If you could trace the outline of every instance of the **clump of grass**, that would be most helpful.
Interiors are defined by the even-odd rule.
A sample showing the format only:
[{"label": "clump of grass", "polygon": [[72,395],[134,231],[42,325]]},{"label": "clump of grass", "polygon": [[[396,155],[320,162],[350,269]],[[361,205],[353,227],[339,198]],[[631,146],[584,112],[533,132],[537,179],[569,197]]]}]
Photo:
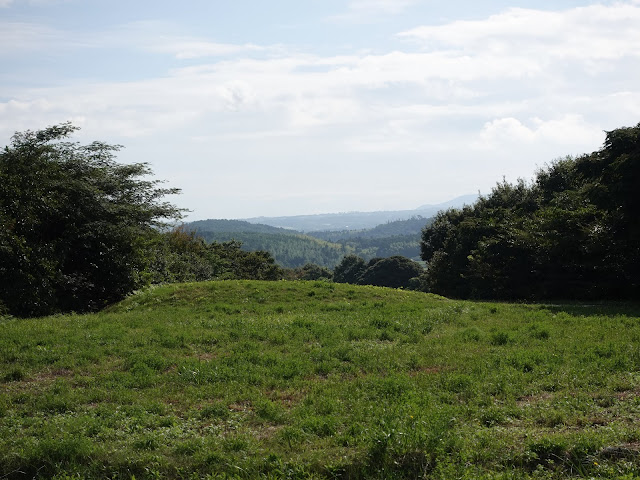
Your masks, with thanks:
[{"label": "clump of grass", "polygon": [[490,343],[495,346],[502,346],[507,345],[510,341],[511,339],[508,333],[503,331],[493,332],[490,338]]},{"label": "clump of grass", "polygon": [[230,415],[230,411],[228,407],[225,403],[221,402],[216,402],[209,405],[204,406],[199,412],[199,418],[204,419],[227,419]]},{"label": "clump of grass", "polygon": [[2,378],[5,383],[10,382],[16,382],[24,380],[26,376],[23,370],[17,366],[6,372]]}]

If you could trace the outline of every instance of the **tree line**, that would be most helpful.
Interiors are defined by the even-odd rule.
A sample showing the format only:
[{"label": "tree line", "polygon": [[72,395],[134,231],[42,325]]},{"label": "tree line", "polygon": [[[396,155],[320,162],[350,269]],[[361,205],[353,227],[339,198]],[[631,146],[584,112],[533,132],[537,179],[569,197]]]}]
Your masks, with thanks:
[{"label": "tree line", "polygon": [[[67,140],[78,128],[66,123],[37,131],[17,132],[0,154],[0,315],[37,316],[60,312],[98,310],[123,298],[133,291],[148,284],[216,279],[311,280],[323,279],[341,282],[418,289],[460,298],[513,299],[590,298],[637,298],[640,291],[640,197],[636,190],[640,182],[640,126],[608,131],[603,148],[590,154],[560,159],[539,170],[532,182],[498,183],[489,195],[480,198],[474,205],[440,212],[421,232],[420,253],[428,268],[391,250],[382,258],[381,249],[359,250],[360,256],[344,250],[334,270],[301,259],[293,268],[282,268],[267,251],[247,251],[239,240],[207,242],[195,233],[174,226],[185,212],[163,199],[179,192],[178,188],[164,188],[161,181],[147,179],[152,172],[144,162],[125,166],[114,161],[120,146],[97,142],[85,145]],[[322,249],[321,263],[336,254],[330,243],[317,240]],[[406,245],[399,237],[396,248],[401,251]]]},{"label": "tree line", "polygon": [[640,297],[640,195],[637,190],[640,185],[640,124],[634,127],[620,128],[607,133],[603,147],[598,151],[580,156],[560,159],[539,170],[532,182],[498,183],[489,195],[482,197],[472,206],[440,212],[431,225],[424,229],[421,242],[421,254],[428,267],[423,279],[423,289],[444,295],[461,298],[508,299],[636,299]]},{"label": "tree line", "polygon": [[314,231],[304,234],[296,231],[243,221],[233,220],[207,220],[191,222],[184,226],[194,231],[208,242],[218,242],[234,240],[241,242],[244,251],[261,250],[270,252],[278,265],[287,268],[298,268],[310,263],[333,269],[345,255],[353,254],[368,260],[379,257],[388,257],[398,255],[420,260],[420,231],[431,220],[417,216],[407,220],[389,222],[370,229],[334,231]]}]

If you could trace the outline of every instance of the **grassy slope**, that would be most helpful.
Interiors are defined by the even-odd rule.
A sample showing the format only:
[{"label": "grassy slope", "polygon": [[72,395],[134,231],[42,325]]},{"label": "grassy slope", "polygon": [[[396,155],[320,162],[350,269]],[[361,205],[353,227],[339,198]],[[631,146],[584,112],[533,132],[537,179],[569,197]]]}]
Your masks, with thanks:
[{"label": "grassy slope", "polygon": [[536,306],[459,302],[415,292],[315,282],[245,282],[231,281],[159,287],[139,294],[100,314],[55,316],[41,319],[0,321],[0,478],[52,477],[65,478],[157,478],[257,478],[560,478],[573,475],[602,478],[629,478],[639,474],[640,416],[640,308],[632,305],[584,306]]}]

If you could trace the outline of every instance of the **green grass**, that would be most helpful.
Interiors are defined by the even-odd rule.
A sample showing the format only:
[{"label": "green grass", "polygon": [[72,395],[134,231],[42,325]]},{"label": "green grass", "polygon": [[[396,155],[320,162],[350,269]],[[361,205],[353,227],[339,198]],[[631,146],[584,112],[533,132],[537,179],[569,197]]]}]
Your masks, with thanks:
[{"label": "green grass", "polygon": [[514,305],[455,301],[416,292],[318,282],[228,281],[167,286],[146,290],[99,314],[0,320],[0,478],[266,478],[441,478],[635,478],[640,476],[640,306],[631,304]]}]

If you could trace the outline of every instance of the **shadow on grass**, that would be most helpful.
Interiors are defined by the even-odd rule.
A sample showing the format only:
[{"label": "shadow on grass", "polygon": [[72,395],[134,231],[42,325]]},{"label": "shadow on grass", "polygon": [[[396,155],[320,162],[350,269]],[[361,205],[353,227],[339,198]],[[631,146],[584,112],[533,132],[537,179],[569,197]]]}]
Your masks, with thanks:
[{"label": "shadow on grass", "polygon": [[640,302],[604,301],[593,302],[583,301],[557,301],[559,302],[541,303],[535,303],[540,309],[548,310],[553,313],[565,313],[572,316],[605,316],[612,317],[621,316],[640,317]]}]

